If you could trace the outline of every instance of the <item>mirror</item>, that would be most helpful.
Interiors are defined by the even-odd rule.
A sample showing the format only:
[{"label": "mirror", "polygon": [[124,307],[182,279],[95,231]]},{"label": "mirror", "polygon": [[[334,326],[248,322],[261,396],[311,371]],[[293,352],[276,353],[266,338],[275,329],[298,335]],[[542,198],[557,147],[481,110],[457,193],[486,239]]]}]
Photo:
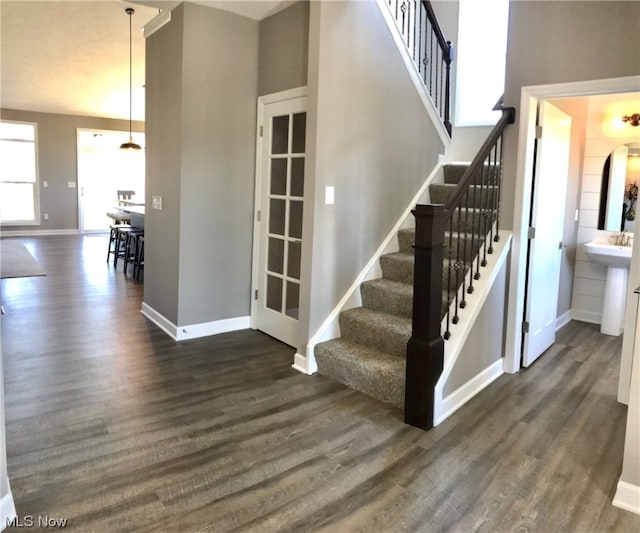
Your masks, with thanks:
[{"label": "mirror", "polygon": [[637,206],[638,185],[640,184],[640,143],[631,143],[617,147],[607,158],[603,168],[598,223],[598,229],[616,232],[623,231],[634,232]]}]

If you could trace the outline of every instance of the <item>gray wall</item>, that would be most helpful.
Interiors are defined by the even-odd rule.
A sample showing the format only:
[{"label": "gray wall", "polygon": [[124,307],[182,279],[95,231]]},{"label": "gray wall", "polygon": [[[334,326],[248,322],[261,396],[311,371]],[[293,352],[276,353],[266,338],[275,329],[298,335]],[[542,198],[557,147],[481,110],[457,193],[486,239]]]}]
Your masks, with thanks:
[{"label": "gray wall", "polygon": [[[303,309],[311,303],[308,324],[303,323],[304,334],[313,335],[381,243],[435,165],[443,147],[412,84],[377,5],[371,2],[312,2],[310,12],[308,154],[306,168],[309,186],[305,193],[304,249],[303,276]],[[335,186],[335,205],[324,205],[325,186]]]},{"label": "gray wall", "polygon": [[[18,226],[10,225],[1,226],[6,230],[78,230],[78,191],[67,187],[67,181],[77,181],[77,128],[129,131],[129,122],[124,120],[34,112],[18,110],[1,109],[1,119],[37,123],[37,135],[40,188],[40,212],[49,214],[49,220],[41,219],[41,225]],[[132,130],[144,132],[144,122],[133,122]],[[44,180],[48,181],[48,188],[41,187]]]},{"label": "gray wall", "polygon": [[145,45],[146,85],[145,91],[146,163],[145,204],[150,205],[153,194],[163,198],[163,210],[147,209],[145,213],[145,249],[144,302],[176,325],[178,318],[178,282],[180,247],[180,193],[182,142],[182,111],[183,89],[182,81],[183,49],[183,6],[172,11],[172,21],[147,38]]},{"label": "gray wall", "polygon": [[264,95],[306,85],[307,81],[308,38],[309,18],[309,2],[301,1],[259,22],[259,59],[258,82],[258,95]]},{"label": "gray wall", "polygon": [[[503,321],[495,318],[505,316],[506,278],[509,261],[505,261],[497,275],[496,279],[478,316],[443,389],[443,396],[446,397],[457,390],[501,358],[504,351]],[[455,331],[451,334],[455,335]]]},{"label": "gray wall", "polygon": [[[640,2],[610,1],[512,1],[510,6],[505,88],[505,105],[514,106],[519,111],[521,87],[525,86],[582,81],[636,75],[640,72],[640,40],[637,35],[637,26],[640,19]],[[517,124],[508,129],[505,140],[505,180],[503,190],[503,223],[508,229],[512,227],[518,129]]]},{"label": "gray wall", "polygon": [[148,158],[146,190],[148,205],[152,195],[164,196],[163,211],[151,210],[145,221],[146,244],[145,302],[177,325],[196,324],[249,315],[251,274],[252,226],[258,57],[258,23],[253,20],[209,7],[186,3],[172,11],[172,21],[147,40],[147,140]]}]

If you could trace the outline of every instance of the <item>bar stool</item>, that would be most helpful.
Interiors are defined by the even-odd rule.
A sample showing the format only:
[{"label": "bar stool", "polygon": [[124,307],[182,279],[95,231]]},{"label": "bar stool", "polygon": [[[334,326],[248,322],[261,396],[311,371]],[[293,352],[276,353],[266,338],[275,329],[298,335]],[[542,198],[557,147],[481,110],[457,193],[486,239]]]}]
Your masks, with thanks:
[{"label": "bar stool", "polygon": [[140,274],[140,270],[144,268],[144,234],[137,236],[136,241],[136,252],[134,266],[134,276],[136,280],[139,280]]},{"label": "bar stool", "polygon": [[133,228],[125,234],[126,236],[124,248],[124,265],[123,270],[126,275],[128,269],[128,265],[131,264],[133,268],[135,278],[136,270],[136,261],[138,250],[138,239],[144,235],[144,231],[141,229]]},{"label": "bar stool", "polygon": [[107,262],[109,262],[110,255],[114,254],[115,257],[115,246],[117,234],[116,235],[117,230],[121,227],[129,226],[130,222],[130,215],[120,212],[111,211],[106,213],[108,217],[113,218],[111,219],[115,222],[109,226],[110,230],[108,245]]},{"label": "bar stool", "polygon": [[126,250],[127,240],[129,233],[134,230],[131,226],[125,225],[121,226],[116,226],[115,231],[116,236],[115,239],[114,251],[115,249],[114,258],[114,267],[117,267],[118,259],[122,258],[124,261],[126,257]]}]

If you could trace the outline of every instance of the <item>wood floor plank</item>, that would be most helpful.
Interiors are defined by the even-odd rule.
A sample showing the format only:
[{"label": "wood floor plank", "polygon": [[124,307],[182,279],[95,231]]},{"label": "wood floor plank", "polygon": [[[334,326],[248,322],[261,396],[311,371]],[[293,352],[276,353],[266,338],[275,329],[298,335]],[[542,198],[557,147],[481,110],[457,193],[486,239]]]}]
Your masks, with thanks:
[{"label": "wood floor plank", "polygon": [[616,402],[621,339],[600,334],[596,325],[572,322],[558,332],[557,341],[533,366],[515,375],[504,375],[441,425],[427,433],[403,424],[401,412],[321,376],[305,376],[291,369],[294,350],[259,332],[247,330],[176,343],[140,313],[144,285],[105,262],[107,237],[94,235],[22,238],[47,273],[46,277],[2,279],[0,297],[7,314],[2,317],[1,337],[5,370],[5,399],[9,476],[18,514],[69,518],[67,530],[81,532],[320,531],[334,533],[511,531],[621,533],[640,531],[640,517],[611,505],[621,467],[626,408]]}]

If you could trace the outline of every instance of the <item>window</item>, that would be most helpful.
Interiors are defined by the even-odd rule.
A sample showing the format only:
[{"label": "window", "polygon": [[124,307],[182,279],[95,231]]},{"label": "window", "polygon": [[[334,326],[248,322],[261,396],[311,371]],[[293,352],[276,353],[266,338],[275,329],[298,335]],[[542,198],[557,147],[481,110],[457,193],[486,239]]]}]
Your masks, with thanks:
[{"label": "window", "polygon": [[455,126],[481,126],[495,124],[502,114],[491,110],[504,91],[509,0],[460,0],[459,6],[458,48],[456,54],[457,68],[456,75],[457,95],[455,109],[456,115]]},{"label": "window", "polygon": [[38,195],[38,184],[36,132],[36,124],[30,123],[0,121],[0,221],[4,224],[39,224]]}]

